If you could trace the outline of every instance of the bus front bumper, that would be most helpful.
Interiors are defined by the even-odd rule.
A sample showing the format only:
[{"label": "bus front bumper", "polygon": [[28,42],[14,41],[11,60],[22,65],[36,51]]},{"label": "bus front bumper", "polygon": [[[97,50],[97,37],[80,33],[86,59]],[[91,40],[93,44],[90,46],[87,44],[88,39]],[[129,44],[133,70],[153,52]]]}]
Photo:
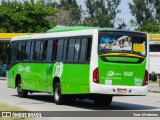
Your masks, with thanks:
[{"label": "bus front bumper", "polygon": [[143,95],[141,96],[147,95],[148,91],[148,86],[117,86],[105,85],[93,83],[91,83],[90,86],[90,92],[94,94],[103,94],[116,95],[114,96],[119,95],[124,95],[128,96],[141,95],[139,96]]}]

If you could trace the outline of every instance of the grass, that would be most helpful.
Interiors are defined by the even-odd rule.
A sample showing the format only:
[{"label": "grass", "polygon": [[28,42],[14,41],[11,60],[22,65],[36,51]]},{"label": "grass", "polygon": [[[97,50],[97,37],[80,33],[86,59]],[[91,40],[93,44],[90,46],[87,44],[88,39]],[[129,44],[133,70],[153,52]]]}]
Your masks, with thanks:
[{"label": "grass", "polygon": [[25,109],[23,109],[19,107],[14,106],[4,103],[0,103],[0,111],[28,111]]},{"label": "grass", "polygon": [[[1,103],[0,101],[0,111],[27,111],[27,110],[22,108],[11,105],[5,103]],[[17,118],[19,117],[15,118],[4,118],[0,117],[0,120],[33,120],[33,118]]]}]

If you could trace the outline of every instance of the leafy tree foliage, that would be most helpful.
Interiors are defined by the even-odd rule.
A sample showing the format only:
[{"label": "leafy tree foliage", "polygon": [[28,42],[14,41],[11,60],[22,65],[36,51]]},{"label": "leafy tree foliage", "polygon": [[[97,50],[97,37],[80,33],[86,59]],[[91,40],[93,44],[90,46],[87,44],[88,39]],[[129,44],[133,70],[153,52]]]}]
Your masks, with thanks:
[{"label": "leafy tree foliage", "polygon": [[136,31],[141,31],[151,33],[160,33],[160,26],[157,25],[152,23],[147,23],[149,24],[146,24],[143,26],[136,29]]},{"label": "leafy tree foliage", "polygon": [[89,14],[85,17],[84,21],[84,25],[92,26],[105,27],[114,27],[114,20],[116,16],[116,14],[120,12],[120,10],[117,10],[117,8],[119,5],[121,1],[122,0],[86,0],[85,2],[87,9],[87,14]]},{"label": "leafy tree foliage", "polygon": [[50,27],[49,21],[45,18],[48,16],[54,15],[55,14],[55,10],[51,7],[44,6],[43,1],[41,0],[37,0],[37,2],[34,2],[34,0],[29,0],[31,1],[24,0],[24,2],[16,1],[18,0],[12,1],[8,0],[8,1],[3,0],[1,3],[0,8],[1,14],[0,12],[0,17],[1,17],[3,21],[0,25],[1,30],[3,30],[6,32],[42,32],[47,31]]},{"label": "leafy tree foliage", "polygon": [[160,25],[160,0],[133,0],[133,3],[129,3],[129,6],[131,10],[132,15],[135,16],[138,26],[140,27],[144,25],[150,23],[148,22],[153,23],[159,25]]},{"label": "leafy tree foliage", "polygon": [[67,26],[80,25],[81,21],[81,16],[82,18],[81,13],[82,11],[81,6],[78,5],[76,0],[60,0],[59,3],[57,2],[52,3],[52,6],[56,8],[58,12],[57,13],[55,19],[57,23],[58,24]]}]

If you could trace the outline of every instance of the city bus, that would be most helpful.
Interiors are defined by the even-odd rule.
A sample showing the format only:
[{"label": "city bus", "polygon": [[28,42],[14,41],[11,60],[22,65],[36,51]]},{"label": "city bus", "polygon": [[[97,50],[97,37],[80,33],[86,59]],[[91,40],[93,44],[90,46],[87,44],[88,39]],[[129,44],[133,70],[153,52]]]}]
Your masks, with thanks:
[{"label": "city bus", "polygon": [[0,33],[0,76],[6,76],[6,66],[7,56],[6,58],[7,54],[7,48],[9,44],[12,37],[21,35],[25,35],[25,33]]},{"label": "city bus", "polygon": [[76,98],[83,99],[85,98],[93,100],[96,105],[107,105],[111,104],[113,96],[143,96],[147,95],[148,89],[148,48],[147,33],[118,30],[109,28],[102,28],[78,26],[76,27],[70,27],[48,30],[48,33],[30,35],[12,38],[8,53],[7,84],[9,88],[17,88],[18,97],[27,97],[28,93],[39,92],[53,93],[53,99],[56,104],[67,104]]},{"label": "city bus", "polygon": [[160,61],[159,63],[160,59],[160,34],[148,34],[149,44],[150,49],[149,54],[149,60],[150,58],[149,63],[150,67],[149,68],[150,80],[155,80],[155,81],[160,78]]}]

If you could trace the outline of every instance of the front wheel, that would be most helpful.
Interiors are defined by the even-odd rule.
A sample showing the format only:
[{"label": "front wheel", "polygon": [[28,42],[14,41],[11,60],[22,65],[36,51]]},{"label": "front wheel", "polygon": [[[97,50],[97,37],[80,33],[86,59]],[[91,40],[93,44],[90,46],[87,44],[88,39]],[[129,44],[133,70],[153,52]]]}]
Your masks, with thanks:
[{"label": "front wheel", "polygon": [[18,80],[17,85],[17,93],[19,97],[27,97],[28,93],[28,91],[22,89],[22,87],[21,80]]}]

